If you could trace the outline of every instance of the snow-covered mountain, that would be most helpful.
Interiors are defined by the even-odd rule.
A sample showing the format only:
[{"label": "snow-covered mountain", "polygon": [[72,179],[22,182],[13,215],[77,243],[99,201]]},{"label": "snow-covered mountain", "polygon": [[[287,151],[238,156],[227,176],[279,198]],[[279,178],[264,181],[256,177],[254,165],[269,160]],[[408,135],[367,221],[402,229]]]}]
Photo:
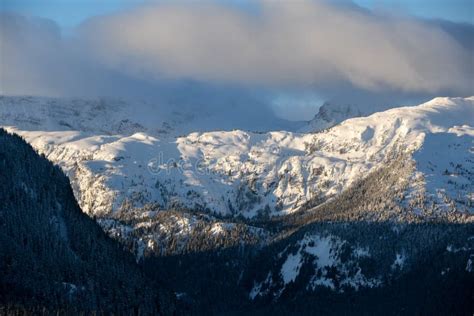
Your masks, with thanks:
[{"label": "snow-covered mountain", "polygon": [[[39,151],[66,170],[73,184],[78,201],[86,213],[103,216],[118,211],[125,202],[137,207],[153,204],[162,209],[186,208],[227,216],[242,215],[249,218],[259,215],[280,215],[294,212],[322,202],[337,195],[370,172],[387,163],[395,155],[406,154],[417,163],[409,179],[409,196],[413,197],[421,192],[438,205],[438,212],[454,209],[470,217],[473,210],[473,164],[472,153],[474,110],[474,98],[438,98],[419,106],[398,108],[374,114],[368,117],[350,119],[324,132],[309,134],[286,132],[255,133],[243,131],[195,132],[179,137],[166,132],[166,126],[179,126],[176,120],[170,122],[145,115],[149,109],[83,100],[63,103],[59,100],[3,98],[0,107],[0,124],[21,135]],[[157,121],[158,128],[154,127],[153,120]],[[128,113],[118,111],[127,108]]]},{"label": "snow-covered mountain", "polygon": [[248,113],[249,109],[239,105],[220,109],[215,106],[206,106],[205,102],[199,102],[194,106],[189,105],[187,100],[181,102],[169,100],[149,101],[109,98],[58,98],[19,96],[0,96],[0,103],[2,119],[2,124],[14,123],[23,129],[34,131],[38,130],[47,131],[77,131],[94,135],[131,135],[135,133],[142,132],[152,135],[174,137],[198,131],[205,131],[242,129],[262,132],[276,130],[297,130],[302,123],[288,121],[272,116],[270,110],[263,108],[259,111]]},{"label": "snow-covered mountain", "polygon": [[[432,260],[438,262],[429,270],[421,269],[427,279],[419,286],[438,282],[439,288],[459,286],[446,276],[456,275],[468,285],[473,272],[474,174],[474,98],[437,98],[418,106],[395,108],[365,117],[353,118],[317,133],[296,133],[288,131],[254,132],[235,130],[206,132],[201,118],[186,114],[161,112],[150,104],[103,100],[72,100],[41,98],[3,97],[0,103],[0,126],[20,135],[38,151],[63,168],[70,179],[77,200],[84,211],[95,218],[106,232],[135,254],[137,259],[154,270],[166,269],[170,287],[178,285],[177,290],[199,299],[199,304],[234,297],[237,283],[241,299],[250,304],[281,301],[289,297],[303,299],[316,293],[354,293],[368,289],[381,291],[387,286],[403,289],[412,286],[421,261]],[[157,257],[166,257],[165,264],[152,259]],[[213,287],[220,290],[203,298]],[[396,298],[402,302],[411,295]]]}]

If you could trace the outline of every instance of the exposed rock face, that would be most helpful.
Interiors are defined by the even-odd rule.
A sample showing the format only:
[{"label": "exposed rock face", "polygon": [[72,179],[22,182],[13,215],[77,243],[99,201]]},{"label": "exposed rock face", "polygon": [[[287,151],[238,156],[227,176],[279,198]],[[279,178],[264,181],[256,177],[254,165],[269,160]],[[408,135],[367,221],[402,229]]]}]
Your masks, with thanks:
[{"label": "exposed rock face", "polygon": [[392,107],[385,105],[381,105],[373,106],[375,105],[351,104],[340,104],[329,102],[325,102],[319,109],[317,113],[312,120],[310,120],[306,126],[302,127],[299,131],[304,133],[313,132],[318,132],[327,129],[340,123],[348,119],[370,115],[374,113],[390,109]]}]

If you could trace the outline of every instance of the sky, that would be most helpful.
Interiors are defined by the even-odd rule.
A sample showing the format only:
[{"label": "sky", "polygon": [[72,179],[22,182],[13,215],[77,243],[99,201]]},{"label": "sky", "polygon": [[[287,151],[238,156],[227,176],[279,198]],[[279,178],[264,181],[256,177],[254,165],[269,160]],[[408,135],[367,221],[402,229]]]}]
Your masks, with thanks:
[{"label": "sky", "polygon": [[[2,10],[14,11],[20,13],[48,18],[55,21],[62,27],[67,29],[76,26],[88,18],[98,15],[108,14],[129,9],[134,7],[152,2],[151,0],[38,0],[2,0],[0,4]],[[443,19],[455,22],[474,23],[474,2],[470,0],[355,0],[355,3],[363,7],[373,10],[389,10],[421,17],[435,19]],[[231,5],[251,8],[252,4],[251,0],[240,0],[228,1],[227,3]]]},{"label": "sky", "polygon": [[390,102],[395,104],[445,95],[465,96],[473,93],[474,36],[473,0],[381,0],[331,1],[317,0],[285,1],[258,0],[198,1],[91,0],[0,0],[0,45],[0,92],[7,94],[24,94],[62,96],[103,95],[137,97],[166,96],[170,99],[188,93],[190,84],[194,85],[192,98],[207,97],[210,91],[219,91],[226,103],[230,94],[236,103],[256,103],[261,107],[270,106],[282,117],[294,120],[309,118],[325,100],[345,103]]},{"label": "sky", "polygon": [[407,13],[412,15],[430,19],[441,19],[463,23],[474,23],[474,2],[471,0],[357,0],[356,3],[362,6],[370,9],[398,11],[400,14]]}]

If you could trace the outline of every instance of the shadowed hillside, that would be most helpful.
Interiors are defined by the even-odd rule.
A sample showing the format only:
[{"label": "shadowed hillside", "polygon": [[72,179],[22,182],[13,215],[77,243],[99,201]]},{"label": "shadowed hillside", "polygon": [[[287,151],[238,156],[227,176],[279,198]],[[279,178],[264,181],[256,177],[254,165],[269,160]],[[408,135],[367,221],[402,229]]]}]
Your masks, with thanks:
[{"label": "shadowed hillside", "polygon": [[173,310],[172,296],[145,277],[131,255],[124,252],[116,242],[109,238],[95,222],[81,211],[75,200],[68,179],[61,170],[35,151],[18,136],[11,135],[0,128],[0,305],[3,311],[43,311],[43,307],[50,311],[99,311],[131,314],[135,313],[148,314],[171,314]]}]

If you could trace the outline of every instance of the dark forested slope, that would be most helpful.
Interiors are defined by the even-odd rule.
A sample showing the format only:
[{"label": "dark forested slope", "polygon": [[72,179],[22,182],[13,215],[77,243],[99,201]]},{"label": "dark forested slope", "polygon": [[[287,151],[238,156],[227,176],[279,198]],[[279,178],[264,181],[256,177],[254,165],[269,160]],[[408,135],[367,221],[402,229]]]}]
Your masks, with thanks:
[{"label": "dark forested slope", "polygon": [[59,168],[37,153],[19,137],[8,133],[0,128],[0,307],[4,310],[25,310],[30,311],[44,309],[51,311],[95,311],[150,314],[171,314],[173,309],[173,297],[145,277],[131,255],[123,251],[119,245],[105,234],[94,220],[82,213],[76,202],[68,179]]}]

